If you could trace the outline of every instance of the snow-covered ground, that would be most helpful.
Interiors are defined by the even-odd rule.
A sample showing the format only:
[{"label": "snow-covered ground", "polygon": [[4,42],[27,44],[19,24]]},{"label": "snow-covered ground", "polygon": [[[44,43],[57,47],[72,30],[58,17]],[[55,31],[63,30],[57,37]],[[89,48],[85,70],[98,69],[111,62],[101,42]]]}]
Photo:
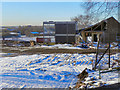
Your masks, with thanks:
[{"label": "snow-covered ground", "polygon": [[[117,84],[115,83],[120,83],[119,80],[120,82],[119,75],[120,72],[119,71],[115,71],[107,72],[107,70],[105,74],[105,72],[100,74],[100,77],[99,75],[99,71],[93,71],[89,72],[89,74],[87,78],[86,77],[84,83],[89,85],[87,85],[87,88],[94,88],[106,85]],[[103,72],[103,71],[104,70],[100,71]],[[90,85],[91,84],[93,85]]]},{"label": "snow-covered ground", "polygon": [[66,49],[82,49],[84,48],[76,47],[75,47],[70,44],[57,44],[53,45],[49,45],[51,46],[43,45],[39,47],[46,48],[53,48]]},{"label": "snow-covered ground", "polygon": [[[49,45],[48,47],[47,45],[42,45],[42,46],[39,46],[39,47],[42,47],[42,48],[60,48],[60,49],[90,49],[91,48],[91,49],[97,49],[97,42],[94,42],[92,46],[88,46],[88,48],[80,47],[82,45],[74,46],[70,44],[55,44],[55,45]],[[117,46],[118,43],[114,43],[114,45],[113,44],[111,44],[111,49],[118,49],[118,46]],[[108,48],[108,46],[106,46],[106,44],[104,44],[99,46],[99,49],[107,49]],[[81,44],[82,44],[82,43]],[[36,47],[36,46],[35,46]],[[38,47],[38,46],[37,47]]]},{"label": "snow-covered ground", "polygon": [[[92,69],[92,62],[91,60],[95,59],[95,54],[36,54],[34,55],[25,55],[13,57],[1,57],[0,60],[1,71],[0,72],[0,80],[3,82],[0,82],[0,87],[3,88],[64,88],[73,87],[77,81],[79,79],[75,76],[82,72],[85,68]],[[111,77],[108,76],[111,74],[104,74],[102,78],[102,80],[103,80],[109,84],[113,81],[109,82],[109,81],[114,79],[114,80],[118,79],[117,75],[113,73]],[[107,65],[106,64],[108,59],[108,55],[105,55],[101,62],[100,61],[101,65],[106,66],[104,65],[109,66]],[[119,59],[120,54],[113,54],[115,55],[111,55],[111,66],[114,61],[113,59]],[[97,76],[97,73],[93,75],[93,76]],[[90,75],[92,74],[94,73],[90,73]],[[2,55],[1,53],[0,55]]]}]

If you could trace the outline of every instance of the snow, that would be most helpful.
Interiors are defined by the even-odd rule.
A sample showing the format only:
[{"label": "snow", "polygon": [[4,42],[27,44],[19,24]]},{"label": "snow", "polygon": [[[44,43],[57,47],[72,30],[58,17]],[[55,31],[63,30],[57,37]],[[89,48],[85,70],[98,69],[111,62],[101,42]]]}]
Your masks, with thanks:
[{"label": "snow", "polygon": [[82,49],[84,48],[76,47],[75,47],[70,44],[56,44],[54,45],[49,45],[51,46],[44,45],[40,46],[43,48],[53,48],[66,49]]},{"label": "snow", "polygon": [[[84,48],[80,46],[82,45],[74,46],[70,44],[61,44],[49,45],[51,46],[43,45],[39,47],[46,48],[54,48],[67,49],[91,49],[89,48],[93,49],[97,49],[97,42],[94,42],[92,46],[88,46],[88,48]],[[117,45],[114,47],[111,43],[111,49],[118,49],[117,43],[114,42],[114,45]],[[106,45],[102,45],[98,48],[101,49],[108,49],[104,46]],[[81,42],[80,44],[82,44]]]},{"label": "snow", "polygon": [[90,36],[87,37],[88,42],[92,42],[92,37]]},{"label": "snow", "polygon": [[26,41],[30,41],[31,40],[36,41],[36,38],[38,37],[18,37],[20,38],[15,37],[13,38],[5,38],[5,40],[13,40]]},{"label": "snow", "polygon": [[[117,83],[119,83],[119,75],[118,77],[119,73],[114,71],[114,72],[101,73],[101,75],[100,73],[101,79],[99,79],[99,73],[97,70],[96,72],[92,72],[88,74],[90,75],[85,79],[87,81],[83,82],[87,84],[88,83],[92,83],[94,81],[95,83],[91,86],[93,87],[89,86],[86,88],[92,88],[99,87],[105,85],[109,85]],[[90,80],[92,79],[90,78],[94,78],[94,80]]]},{"label": "snow", "polygon": [[[42,54],[38,55],[36,54],[34,55],[27,55],[12,57],[1,57],[0,61],[1,67],[0,79],[2,79],[2,82],[1,87],[8,88],[8,87],[17,88],[23,87],[30,88],[35,88],[33,87],[39,88],[43,87],[44,89],[45,87],[48,88],[54,87],[59,88],[65,88],[71,86],[76,82],[77,82],[77,78],[74,76],[80,73],[85,67],[91,68],[93,66],[89,65],[89,67],[87,64],[83,65],[76,64],[76,66],[74,61],[80,61],[79,57],[80,59],[81,57],[81,61],[82,61],[86,60],[83,58],[87,57],[87,55],[83,55],[86,57],[82,57],[84,56],[80,54]],[[66,58],[70,57],[69,58],[69,59]]]},{"label": "snow", "polygon": [[18,34],[20,33],[10,32],[10,34]]},{"label": "snow", "polygon": [[[1,71],[0,72],[0,80],[2,80],[1,85],[0,83],[0,88],[65,88],[72,87],[74,86],[78,79],[76,76],[77,75],[81,73],[85,68],[92,69],[92,64],[91,59],[94,59],[95,61],[95,54],[69,54],[63,53],[65,54],[43,54],[25,55],[13,57],[1,57],[0,60]],[[109,72],[107,73],[102,73],[101,76],[102,79],[101,80],[102,82],[106,82],[106,84],[110,84],[117,83],[118,75],[118,73],[113,72]],[[98,75],[98,71],[88,71],[89,75],[89,77],[85,79],[88,81],[93,77],[93,78],[97,78],[97,81],[101,81],[98,79],[99,73]],[[116,56],[120,56],[119,52],[118,54],[111,55],[111,63],[115,61],[112,59],[114,56],[114,59],[118,59],[120,58]],[[102,63],[108,60],[108,55],[105,55],[104,59],[99,63]],[[103,66],[107,64],[105,63],[104,63]],[[5,54],[4,52],[3,54]]]}]

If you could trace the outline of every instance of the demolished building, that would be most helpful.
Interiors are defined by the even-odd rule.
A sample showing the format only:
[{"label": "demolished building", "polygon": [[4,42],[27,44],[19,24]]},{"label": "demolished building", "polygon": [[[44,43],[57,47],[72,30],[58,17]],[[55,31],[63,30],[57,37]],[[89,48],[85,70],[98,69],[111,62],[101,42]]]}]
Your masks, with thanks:
[{"label": "demolished building", "polygon": [[120,28],[120,24],[114,17],[110,17],[110,18],[104,20],[96,24],[90,26],[86,28],[80,29],[79,31],[81,35],[83,40],[86,42],[88,41],[88,37],[91,37],[92,42],[98,42],[99,39],[102,43],[115,42],[119,41],[120,30],[119,26]]}]

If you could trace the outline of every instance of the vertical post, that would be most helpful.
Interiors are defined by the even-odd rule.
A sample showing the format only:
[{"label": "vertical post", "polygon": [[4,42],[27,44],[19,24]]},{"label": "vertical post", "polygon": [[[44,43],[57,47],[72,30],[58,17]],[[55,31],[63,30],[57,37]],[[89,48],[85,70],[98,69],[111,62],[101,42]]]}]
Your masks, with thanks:
[{"label": "vertical post", "polygon": [[56,43],[56,23],[54,23],[55,27],[54,25],[55,31],[54,35],[55,45]]},{"label": "vertical post", "polygon": [[99,79],[101,79],[101,75],[100,71],[101,67],[101,64],[99,62]]},{"label": "vertical post", "polygon": [[94,42],[94,34],[92,32],[92,42]]},{"label": "vertical post", "polygon": [[83,41],[86,42],[86,40],[85,31],[82,31],[82,33]]},{"label": "vertical post", "polygon": [[84,38],[85,36],[84,40],[85,44],[87,41],[86,32],[84,32]]},{"label": "vertical post", "polygon": [[110,67],[110,29],[109,32],[109,62],[108,60],[109,64],[109,69]]},{"label": "vertical post", "polygon": [[67,45],[68,43],[68,23],[66,24],[67,26]]},{"label": "vertical post", "polygon": [[80,37],[76,38],[76,31],[78,31],[78,24],[76,20],[75,24],[76,28],[75,26],[75,33],[74,31],[75,37],[75,43],[77,43],[76,41],[77,39],[78,43],[80,42],[79,38]]},{"label": "vertical post", "polygon": [[110,40],[109,42],[109,69],[110,67]]},{"label": "vertical post", "polygon": [[95,68],[96,70],[97,61],[98,53],[100,40],[100,38],[99,36],[97,47],[96,52],[96,57],[95,64]]}]

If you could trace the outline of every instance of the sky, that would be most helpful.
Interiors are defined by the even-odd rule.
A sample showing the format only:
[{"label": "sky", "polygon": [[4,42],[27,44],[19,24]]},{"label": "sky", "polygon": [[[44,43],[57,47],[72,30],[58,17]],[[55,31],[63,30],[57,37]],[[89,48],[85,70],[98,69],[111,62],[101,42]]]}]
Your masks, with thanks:
[{"label": "sky", "polygon": [[[0,15],[0,26],[11,26],[28,25],[39,26],[43,24],[43,21],[70,21],[71,19],[72,18],[79,15],[84,14],[84,10],[82,6],[81,8],[82,3],[86,1],[86,0],[83,1],[83,0],[52,0],[21,0],[0,0],[3,2],[0,2],[0,13],[3,13],[1,14]],[[116,1],[115,0],[111,0],[114,1]],[[99,1],[101,0],[96,0]],[[116,0],[117,1],[119,0]],[[48,2],[49,1],[51,2]]]},{"label": "sky", "polygon": [[2,2],[2,25],[5,26],[11,26],[28,25],[32,25],[36,26],[35,25],[39,26],[42,25],[43,21],[70,21],[72,17],[74,17],[80,14],[83,14],[84,11],[82,7],[81,8],[81,3],[84,3],[82,2]]}]

